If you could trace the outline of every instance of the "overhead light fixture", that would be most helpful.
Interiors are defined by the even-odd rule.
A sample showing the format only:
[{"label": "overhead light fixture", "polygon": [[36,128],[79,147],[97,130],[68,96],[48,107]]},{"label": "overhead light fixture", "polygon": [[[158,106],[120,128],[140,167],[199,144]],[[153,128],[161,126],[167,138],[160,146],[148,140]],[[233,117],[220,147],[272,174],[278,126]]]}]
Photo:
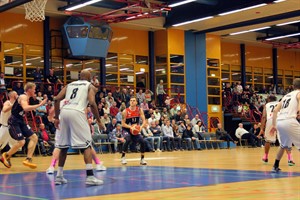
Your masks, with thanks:
[{"label": "overhead light fixture", "polygon": [[287,0],[278,0],[274,1],[274,3],[278,3],[286,1]]},{"label": "overhead light fixture", "polygon": [[300,33],[293,33],[295,34],[290,34],[286,35],[273,37],[268,38],[264,39],[268,41],[271,40],[275,40],[284,38],[296,36],[300,35]]},{"label": "overhead light fixture", "polygon": [[242,34],[246,33],[251,32],[262,30],[270,28],[270,26],[265,27],[259,28],[249,30],[243,31],[232,33],[228,34],[231,35],[235,35]]},{"label": "overhead light fixture", "polygon": [[180,1],[176,3],[170,4],[169,7],[175,7],[179,6],[193,2],[197,1],[195,0],[183,0],[185,1]]},{"label": "overhead light fixture", "polygon": [[102,1],[103,0],[90,0],[88,1],[87,1],[83,3],[78,4],[65,9],[65,10],[70,11],[78,9],[92,4]]},{"label": "overhead light fixture", "polygon": [[282,26],[291,24],[298,23],[300,22],[300,20],[295,20],[297,21],[292,21],[284,23],[278,24],[275,26]]},{"label": "overhead light fixture", "polygon": [[197,19],[184,22],[172,25],[175,27],[184,25],[197,22],[202,21],[213,18],[213,16],[210,16],[206,17]]},{"label": "overhead light fixture", "polygon": [[217,15],[222,16],[223,16],[235,13],[240,12],[247,10],[248,10],[264,6],[268,5],[265,3],[261,3],[263,4],[260,4],[244,8],[230,11],[219,14]]}]

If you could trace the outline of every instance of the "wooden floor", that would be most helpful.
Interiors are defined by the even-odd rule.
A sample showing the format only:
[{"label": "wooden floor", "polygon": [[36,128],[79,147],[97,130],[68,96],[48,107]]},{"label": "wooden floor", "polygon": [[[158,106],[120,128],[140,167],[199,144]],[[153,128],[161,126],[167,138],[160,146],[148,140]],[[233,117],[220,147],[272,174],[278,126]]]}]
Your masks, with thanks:
[{"label": "wooden floor", "polygon": [[[243,199],[300,199],[300,153],[294,149],[293,152],[294,161],[296,162],[296,166],[288,166],[286,153],[280,163],[281,171],[299,175],[283,178],[274,178],[259,180],[241,181],[230,183],[223,183],[212,185],[205,185],[189,187],[173,188],[168,189],[125,193],[81,198],[82,199],[126,199],[130,200],[137,199],[145,200],[164,199],[170,200],[175,199]],[[277,147],[272,147],[270,153],[269,160],[269,164],[264,164],[260,161],[263,154],[263,148],[244,148],[212,150],[194,151],[183,151],[146,153],[146,159],[149,166],[182,167],[186,168],[231,170],[239,170],[242,172],[248,170],[253,170],[266,173],[269,173],[272,168],[277,149]],[[23,158],[12,158],[13,167],[9,170],[1,166],[0,170],[0,174],[7,174],[45,171],[50,163],[51,157],[36,157],[33,161],[39,164],[37,170],[30,170],[21,165]],[[108,168],[112,168],[121,167],[120,160],[120,154],[98,154],[99,158],[103,161]],[[84,163],[81,155],[70,155],[67,160],[65,170],[84,169]],[[128,163],[126,167],[135,166],[139,166],[139,154],[135,153],[127,154]]]}]

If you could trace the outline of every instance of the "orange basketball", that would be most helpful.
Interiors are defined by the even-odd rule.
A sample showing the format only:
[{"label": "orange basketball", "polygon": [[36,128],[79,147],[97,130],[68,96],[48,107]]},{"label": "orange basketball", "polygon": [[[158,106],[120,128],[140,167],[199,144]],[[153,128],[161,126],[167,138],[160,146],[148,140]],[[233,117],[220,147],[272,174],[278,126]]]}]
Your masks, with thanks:
[{"label": "orange basketball", "polygon": [[141,129],[142,128],[138,125],[132,125],[132,128],[130,130],[131,134],[134,135],[138,135],[140,133]]}]

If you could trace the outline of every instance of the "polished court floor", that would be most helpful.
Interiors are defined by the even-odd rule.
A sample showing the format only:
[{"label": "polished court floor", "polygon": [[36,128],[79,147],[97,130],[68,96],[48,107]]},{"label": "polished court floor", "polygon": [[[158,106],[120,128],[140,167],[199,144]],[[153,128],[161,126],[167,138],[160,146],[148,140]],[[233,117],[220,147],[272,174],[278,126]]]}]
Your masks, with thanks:
[{"label": "polished court floor", "polygon": [[104,185],[100,186],[86,186],[84,182],[85,178],[84,164],[81,155],[69,155],[66,165],[65,177],[69,181],[67,185],[57,186],[54,185],[54,176],[45,173],[50,161],[50,157],[37,157],[33,160],[39,164],[37,170],[31,170],[26,168],[21,165],[23,158],[12,158],[13,168],[7,169],[2,166],[0,168],[0,200],[13,199],[150,199],[247,199],[256,199],[260,198],[269,199],[300,199],[300,154],[295,149],[293,152],[296,166],[287,166],[287,159],[285,155],[281,163],[282,172],[277,174],[270,173],[277,148],[273,147],[270,154],[270,164],[264,164],[261,162],[262,148],[251,149],[245,148],[196,151],[177,151],[171,152],[149,153],[145,156],[149,166],[139,166],[139,154],[133,153],[127,155],[128,166],[121,166],[119,160],[120,154],[98,154],[108,168],[106,172],[96,172],[95,175],[104,180]]}]

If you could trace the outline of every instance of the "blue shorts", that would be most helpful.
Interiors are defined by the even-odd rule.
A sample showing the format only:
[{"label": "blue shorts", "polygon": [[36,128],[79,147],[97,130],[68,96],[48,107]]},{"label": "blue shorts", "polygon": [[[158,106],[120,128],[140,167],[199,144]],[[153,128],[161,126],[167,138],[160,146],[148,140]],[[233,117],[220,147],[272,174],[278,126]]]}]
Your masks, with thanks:
[{"label": "blue shorts", "polygon": [[18,141],[25,140],[23,139],[28,138],[34,134],[29,125],[25,124],[24,120],[21,120],[12,116],[11,116],[8,121],[8,127],[10,135],[12,138]]}]

